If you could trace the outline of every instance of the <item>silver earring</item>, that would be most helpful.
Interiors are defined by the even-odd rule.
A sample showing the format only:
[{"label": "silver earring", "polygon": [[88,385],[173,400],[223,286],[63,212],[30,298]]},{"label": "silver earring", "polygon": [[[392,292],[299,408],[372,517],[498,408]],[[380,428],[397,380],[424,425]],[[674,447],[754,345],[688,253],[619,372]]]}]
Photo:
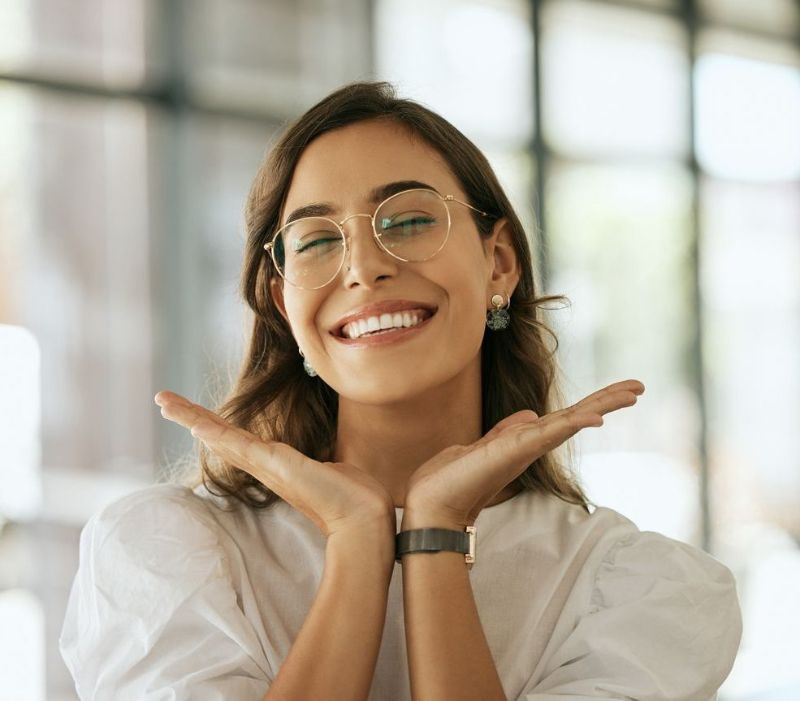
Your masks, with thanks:
[{"label": "silver earring", "polygon": [[301,349],[298,348],[300,354],[303,359],[303,366],[305,371],[309,376],[314,377],[318,375],[316,371],[305,357]]},{"label": "silver earring", "polygon": [[510,314],[506,310],[510,305],[510,296],[504,308],[503,308],[504,297],[500,294],[496,294],[491,297],[491,302],[495,309],[489,310],[486,322],[487,327],[494,331],[506,329],[510,322]]}]

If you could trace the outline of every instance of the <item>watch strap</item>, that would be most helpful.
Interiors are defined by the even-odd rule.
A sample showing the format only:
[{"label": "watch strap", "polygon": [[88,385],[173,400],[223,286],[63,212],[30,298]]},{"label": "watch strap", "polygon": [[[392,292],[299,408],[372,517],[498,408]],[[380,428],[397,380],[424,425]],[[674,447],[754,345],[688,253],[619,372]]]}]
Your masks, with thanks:
[{"label": "watch strap", "polygon": [[403,531],[396,535],[396,561],[400,562],[403,555],[411,553],[424,552],[453,551],[465,554],[465,562],[470,570],[475,561],[476,551],[476,536],[477,532],[475,526],[467,526],[464,531],[460,531],[438,528],[427,528]]}]

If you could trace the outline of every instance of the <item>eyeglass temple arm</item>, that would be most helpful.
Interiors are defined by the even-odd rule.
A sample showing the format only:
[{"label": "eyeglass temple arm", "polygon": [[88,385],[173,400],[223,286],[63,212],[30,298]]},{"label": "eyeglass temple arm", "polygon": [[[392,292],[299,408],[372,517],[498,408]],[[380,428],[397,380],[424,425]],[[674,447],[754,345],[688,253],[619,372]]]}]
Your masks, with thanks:
[{"label": "eyeglass temple arm", "polygon": [[466,206],[471,209],[485,216],[490,216],[488,213],[478,209],[468,203],[458,199],[451,195],[446,195],[443,199],[447,201],[454,201]]}]

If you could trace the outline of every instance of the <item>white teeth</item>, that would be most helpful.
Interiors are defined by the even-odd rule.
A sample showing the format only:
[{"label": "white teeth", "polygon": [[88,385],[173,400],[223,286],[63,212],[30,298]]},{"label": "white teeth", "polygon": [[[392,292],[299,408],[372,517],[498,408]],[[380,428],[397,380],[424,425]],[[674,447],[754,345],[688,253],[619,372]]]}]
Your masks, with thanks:
[{"label": "white teeth", "polygon": [[423,314],[416,311],[405,311],[392,314],[387,313],[377,316],[359,319],[344,326],[342,330],[342,335],[351,339],[355,339],[365,334],[386,329],[397,328],[407,328],[421,323]]}]

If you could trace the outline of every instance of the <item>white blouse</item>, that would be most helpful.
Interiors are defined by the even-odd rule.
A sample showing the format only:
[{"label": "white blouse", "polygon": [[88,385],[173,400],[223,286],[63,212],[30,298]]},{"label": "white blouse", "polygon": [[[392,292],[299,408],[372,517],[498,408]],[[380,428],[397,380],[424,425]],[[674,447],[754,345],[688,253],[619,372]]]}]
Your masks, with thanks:
[{"label": "white blouse", "polygon": [[[252,510],[231,499],[232,511],[223,511],[225,501],[199,488],[160,484],[129,494],[94,514],[81,533],[79,566],[71,591],[58,646],[82,700],[147,701],[261,701],[275,678],[315,598],[322,575],[326,539],[310,520],[283,500],[264,510]],[[523,701],[578,701],[584,699],[622,699],[642,701],[712,701],[732,667],[743,630],[735,580],[730,570],[705,552],[655,532],[641,532],[628,518],[601,506],[590,514],[549,494],[523,491],[503,503],[484,509],[477,518],[477,560],[469,575],[479,614],[507,699]],[[383,638],[369,697],[369,701],[410,701],[402,595],[402,566],[396,562],[391,580]],[[403,509],[397,508],[397,525],[401,525]]]}]

